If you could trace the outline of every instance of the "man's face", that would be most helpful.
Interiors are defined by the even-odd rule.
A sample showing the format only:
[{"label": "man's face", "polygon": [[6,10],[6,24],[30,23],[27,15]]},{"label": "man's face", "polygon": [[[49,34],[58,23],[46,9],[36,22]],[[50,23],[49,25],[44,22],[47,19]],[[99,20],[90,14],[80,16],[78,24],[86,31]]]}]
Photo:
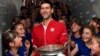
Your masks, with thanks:
[{"label": "man's face", "polygon": [[53,9],[51,8],[50,4],[46,3],[42,4],[41,3],[40,14],[42,15],[43,19],[49,19],[50,18],[52,13],[53,13]]}]

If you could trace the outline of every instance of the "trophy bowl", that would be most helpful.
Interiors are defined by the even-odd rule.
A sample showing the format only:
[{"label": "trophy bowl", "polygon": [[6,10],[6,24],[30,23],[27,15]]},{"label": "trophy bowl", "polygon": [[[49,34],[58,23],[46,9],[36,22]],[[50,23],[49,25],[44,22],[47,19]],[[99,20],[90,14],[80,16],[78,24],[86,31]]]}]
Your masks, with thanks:
[{"label": "trophy bowl", "polygon": [[60,52],[62,52],[63,53],[65,49],[63,45],[57,44],[53,44],[51,45],[47,45],[39,47],[38,52],[39,50],[40,55],[47,56],[55,56]]}]

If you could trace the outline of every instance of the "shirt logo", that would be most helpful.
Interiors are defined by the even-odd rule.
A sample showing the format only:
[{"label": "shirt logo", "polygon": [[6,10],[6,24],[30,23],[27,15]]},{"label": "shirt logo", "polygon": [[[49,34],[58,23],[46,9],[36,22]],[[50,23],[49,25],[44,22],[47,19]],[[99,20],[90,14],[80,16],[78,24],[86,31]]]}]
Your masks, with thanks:
[{"label": "shirt logo", "polygon": [[55,32],[53,31],[56,29],[52,28],[50,30],[51,32]]}]

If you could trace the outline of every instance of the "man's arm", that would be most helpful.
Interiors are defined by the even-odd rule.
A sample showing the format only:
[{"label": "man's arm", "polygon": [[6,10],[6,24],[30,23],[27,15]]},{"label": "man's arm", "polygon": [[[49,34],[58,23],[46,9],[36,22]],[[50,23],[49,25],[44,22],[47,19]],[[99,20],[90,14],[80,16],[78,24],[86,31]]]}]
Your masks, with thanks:
[{"label": "man's arm", "polygon": [[62,24],[61,27],[62,28],[61,31],[60,38],[59,39],[61,44],[66,45],[68,41],[68,37],[67,30],[64,24]]}]

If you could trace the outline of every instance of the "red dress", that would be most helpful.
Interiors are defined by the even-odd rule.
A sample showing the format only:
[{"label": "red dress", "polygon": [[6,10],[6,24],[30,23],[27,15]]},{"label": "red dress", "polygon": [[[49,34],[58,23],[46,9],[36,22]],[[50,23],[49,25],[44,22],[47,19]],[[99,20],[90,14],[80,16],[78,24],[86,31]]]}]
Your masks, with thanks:
[{"label": "red dress", "polygon": [[[67,43],[68,37],[66,28],[64,24],[56,21],[55,20],[51,20],[48,25],[46,31],[44,31],[44,28],[42,24],[39,25],[34,27],[32,31],[33,45],[36,45],[38,48],[45,45],[56,44],[63,44],[64,45],[66,41]],[[35,56],[40,56],[36,54]]]}]

